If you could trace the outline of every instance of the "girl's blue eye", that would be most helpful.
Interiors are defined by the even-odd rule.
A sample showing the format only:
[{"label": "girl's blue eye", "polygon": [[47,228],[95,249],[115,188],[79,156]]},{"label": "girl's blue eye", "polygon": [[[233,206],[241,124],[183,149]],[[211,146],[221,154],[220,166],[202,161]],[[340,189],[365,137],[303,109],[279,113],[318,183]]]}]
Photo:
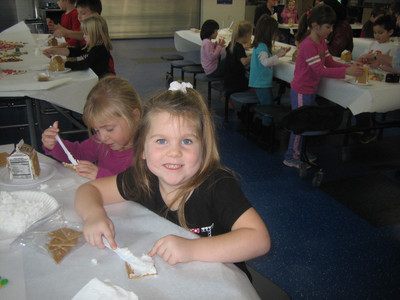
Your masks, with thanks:
[{"label": "girl's blue eye", "polygon": [[192,143],[192,140],[188,139],[184,139],[182,142],[183,144],[188,145]]},{"label": "girl's blue eye", "polygon": [[166,143],[166,139],[158,139],[156,142],[159,144],[165,144]]}]

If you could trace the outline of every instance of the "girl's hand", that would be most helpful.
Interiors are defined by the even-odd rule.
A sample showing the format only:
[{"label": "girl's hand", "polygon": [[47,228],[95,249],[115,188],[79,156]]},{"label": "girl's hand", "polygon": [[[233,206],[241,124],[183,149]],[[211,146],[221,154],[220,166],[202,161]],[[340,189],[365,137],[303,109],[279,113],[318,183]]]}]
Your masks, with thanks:
[{"label": "girl's hand", "polygon": [[59,132],[58,125],[58,121],[55,121],[52,126],[45,130],[42,134],[42,142],[44,147],[49,150],[53,150],[57,142],[55,138],[55,137]]},{"label": "girl's hand", "polygon": [[103,235],[107,239],[112,249],[116,249],[117,246],[114,240],[115,233],[113,224],[111,220],[103,213],[99,214],[94,214],[85,220],[83,233],[86,240],[90,245],[95,246],[101,249],[106,248],[102,240]]},{"label": "girl's hand", "polygon": [[346,68],[346,74],[348,75],[357,76],[361,76],[364,72],[363,68],[356,64],[352,64],[350,67]]},{"label": "girl's hand", "polygon": [[75,167],[76,172],[81,176],[85,177],[92,180],[96,179],[98,172],[98,167],[94,164],[92,162],[80,160],[78,163]]},{"label": "girl's hand", "polygon": [[219,38],[217,45],[218,45],[223,48],[225,47],[226,43],[224,39],[222,37],[220,40]]},{"label": "girl's hand", "polygon": [[149,253],[149,256],[153,256],[156,254],[160,256],[166,262],[171,265],[175,265],[177,263],[184,262],[182,263],[193,261],[192,255],[194,252],[192,248],[193,240],[187,239],[173,235],[168,235],[158,240],[154,245],[152,249]]},{"label": "girl's hand", "polygon": [[58,54],[55,52],[57,52],[56,48],[50,47],[52,48],[48,48],[43,51],[43,54],[47,57],[51,58],[53,55]]},{"label": "girl's hand", "polygon": [[278,57],[282,57],[286,55],[286,53],[290,51],[291,49],[291,47],[287,47],[289,48],[281,48],[277,54]]}]

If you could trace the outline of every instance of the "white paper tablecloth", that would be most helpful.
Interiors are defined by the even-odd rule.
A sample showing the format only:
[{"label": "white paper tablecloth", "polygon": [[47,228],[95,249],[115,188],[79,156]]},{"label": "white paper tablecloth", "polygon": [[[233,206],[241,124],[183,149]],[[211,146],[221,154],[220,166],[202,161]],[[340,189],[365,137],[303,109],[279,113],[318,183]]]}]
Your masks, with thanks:
[{"label": "white paper tablecloth", "polygon": [[[371,86],[357,86],[349,83],[342,79],[322,78],[317,93],[321,96],[346,108],[349,108],[354,115],[364,112],[385,112],[400,109],[400,103],[399,99],[400,89],[400,85],[395,83],[390,83],[370,81]],[[278,42],[274,45],[285,47],[291,46],[293,48],[281,59],[279,64],[274,67],[274,77],[290,83],[293,80],[295,64],[291,63],[291,57],[296,47]],[[175,46],[178,51],[185,51],[187,45],[200,48],[201,44],[199,33],[189,30],[176,31],[174,36]],[[355,46],[354,48],[359,50],[353,51],[353,58],[358,52],[363,53],[372,41],[370,39],[354,38]]]},{"label": "white paper tablecloth", "polygon": [[[133,280],[128,279],[123,261],[115,254],[107,249],[101,250],[87,244],[69,253],[59,265],[55,264],[52,259],[28,247],[11,249],[3,245],[0,249],[0,262],[7,261],[7,268],[1,267],[1,276],[9,279],[9,284],[1,289],[0,299],[5,295],[10,299],[16,299],[23,300],[26,292],[26,299],[70,299],[94,277],[104,280],[108,279],[113,283],[133,292],[142,300],[152,299],[259,299],[258,295],[244,273],[235,266],[230,264],[194,262],[170,266],[159,257],[154,257],[155,264],[159,275],[155,277],[149,277]],[[195,239],[195,235],[155,214],[135,202],[126,202],[105,207],[116,228],[116,241],[120,247],[128,247],[136,255],[140,255],[149,251],[157,239],[168,234],[172,234]],[[57,174],[46,183],[49,187],[43,191],[54,197],[62,206],[66,219],[73,222],[82,222],[73,209],[74,196],[76,188],[86,180],[53,160],[40,154],[40,162],[52,163],[57,170]],[[14,191],[16,188],[0,185],[0,190]],[[0,152],[5,151],[9,152],[12,147],[7,148],[0,146]],[[97,266],[90,263],[93,258],[98,260]],[[29,190],[36,190],[37,186],[30,186]]]},{"label": "white paper tablecloth", "polygon": [[0,40],[4,40],[10,42],[24,42],[29,43],[19,50],[28,53],[19,57],[24,60],[19,62],[0,63],[0,69],[27,70],[26,74],[10,75],[0,79],[0,97],[19,97],[28,96],[35,99],[45,100],[51,103],[82,114],[84,104],[88,93],[98,80],[97,75],[90,69],[83,71],[73,71],[59,74],[50,72],[51,76],[51,80],[47,82],[40,82],[37,80],[38,68],[49,64],[50,59],[43,55],[43,50],[48,46],[44,41],[48,38],[48,34],[32,35],[24,22],[21,22],[0,33]]}]

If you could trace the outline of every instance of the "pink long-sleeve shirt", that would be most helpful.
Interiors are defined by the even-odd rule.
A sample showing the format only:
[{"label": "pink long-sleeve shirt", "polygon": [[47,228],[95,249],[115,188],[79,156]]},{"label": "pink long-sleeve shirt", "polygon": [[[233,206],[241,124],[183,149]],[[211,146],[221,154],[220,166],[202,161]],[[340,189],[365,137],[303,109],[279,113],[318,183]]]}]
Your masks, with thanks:
[{"label": "pink long-sleeve shirt", "polygon": [[[88,139],[81,142],[71,142],[63,139],[64,144],[74,157],[76,160],[84,160],[92,162],[97,162],[98,170],[96,178],[100,178],[115,175],[120,173],[133,164],[133,150],[132,148],[122,151],[114,151],[104,144],[95,142],[91,139]],[[42,147],[46,155],[50,155],[60,161],[70,163],[68,158],[59,144],[58,142],[52,150],[49,150],[43,146]]]},{"label": "pink long-sleeve shirt", "polygon": [[[284,9],[281,13],[282,22],[285,24],[287,24],[289,23],[289,19],[293,19],[293,23],[298,24],[298,14],[296,9],[295,9],[292,11],[291,12],[288,8],[284,8]],[[289,14],[292,16],[287,16]]]},{"label": "pink long-sleeve shirt", "polygon": [[328,50],[328,48],[323,38],[320,39],[320,43],[316,43],[308,37],[301,43],[300,47],[294,73],[294,77],[291,83],[291,88],[298,93],[303,94],[315,94],[318,88],[321,77],[336,78],[345,78],[346,70],[349,65],[342,64],[334,61]]},{"label": "pink long-sleeve shirt", "polygon": [[204,70],[206,75],[213,73],[217,68],[218,67],[218,63],[219,57],[221,54],[222,47],[218,45],[215,45],[210,39],[206,38],[207,39],[203,39],[201,49],[201,64]]}]

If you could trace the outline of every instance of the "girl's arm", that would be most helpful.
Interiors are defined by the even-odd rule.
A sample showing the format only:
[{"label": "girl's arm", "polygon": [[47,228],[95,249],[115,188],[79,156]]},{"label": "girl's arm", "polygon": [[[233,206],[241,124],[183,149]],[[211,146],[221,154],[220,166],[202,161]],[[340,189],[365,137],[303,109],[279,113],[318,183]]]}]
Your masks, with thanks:
[{"label": "girl's arm", "polygon": [[156,242],[149,254],[151,256],[156,254],[160,256],[171,265],[181,262],[197,261],[231,263],[248,260],[263,255],[269,251],[271,243],[269,233],[264,223],[254,208],[249,208],[234,223],[230,232],[212,237],[205,237],[193,240],[171,235],[162,238]]},{"label": "girl's arm", "polygon": [[116,176],[99,179],[86,183],[79,187],[75,196],[75,209],[78,215],[83,219],[84,225],[84,229],[83,231],[86,241],[93,246],[101,248],[105,247],[102,241],[102,235],[106,238],[113,249],[117,248],[113,237],[115,234],[113,224],[105,212],[104,205],[121,202],[125,201],[119,193],[116,181]]},{"label": "girl's arm", "polygon": [[54,55],[70,56],[70,49],[66,47],[61,48],[55,47],[50,47],[52,48],[45,49],[43,52],[44,55],[48,57],[50,57]]},{"label": "girl's arm", "polygon": [[247,66],[251,61],[251,55],[248,55],[250,56],[240,58],[241,63],[245,66]]},{"label": "girl's arm", "polygon": [[276,65],[279,63],[279,58],[285,56],[288,51],[290,51],[291,47],[287,47],[289,48],[283,48],[278,51],[275,55],[269,56],[267,52],[265,51],[261,51],[258,56],[259,59],[261,64],[265,67]]},{"label": "girl's arm", "polygon": [[204,52],[208,59],[211,61],[218,58],[221,52],[222,48],[219,44],[215,45],[210,41],[210,43],[207,43],[204,48],[205,52]]}]

